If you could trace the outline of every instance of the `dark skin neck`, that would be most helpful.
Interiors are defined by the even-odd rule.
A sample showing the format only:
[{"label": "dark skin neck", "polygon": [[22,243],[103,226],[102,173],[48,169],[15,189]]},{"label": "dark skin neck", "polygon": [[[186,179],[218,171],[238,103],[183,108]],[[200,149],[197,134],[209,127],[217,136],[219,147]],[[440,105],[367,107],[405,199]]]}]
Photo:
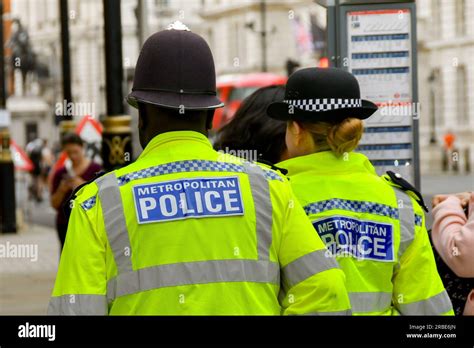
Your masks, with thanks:
[{"label": "dark skin neck", "polygon": [[185,111],[182,115],[175,110],[161,108],[151,105],[145,105],[141,104],[139,108],[139,124],[138,124],[140,143],[143,149],[157,135],[173,131],[195,131],[207,136],[208,132],[212,125],[213,110],[207,111]]}]

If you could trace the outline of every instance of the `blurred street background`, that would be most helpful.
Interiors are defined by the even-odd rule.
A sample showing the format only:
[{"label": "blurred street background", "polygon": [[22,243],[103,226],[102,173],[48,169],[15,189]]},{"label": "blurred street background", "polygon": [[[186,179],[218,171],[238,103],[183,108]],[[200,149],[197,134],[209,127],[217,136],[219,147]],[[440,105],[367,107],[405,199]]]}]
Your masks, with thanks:
[{"label": "blurred street background", "polygon": [[[326,67],[332,65],[328,51],[327,9],[317,1],[309,0],[55,0],[1,0],[3,15],[3,49],[1,53],[4,65],[2,94],[4,101],[0,108],[1,162],[13,164],[11,183],[2,185],[2,211],[10,212],[9,220],[3,217],[0,244],[38,245],[38,259],[0,257],[0,314],[45,314],[57,270],[60,248],[55,226],[56,211],[51,207],[50,194],[53,172],[69,162],[60,147],[61,135],[72,130],[85,140],[87,156],[108,169],[113,168],[99,151],[110,135],[107,131],[114,122],[127,129],[121,139],[130,139],[126,152],[131,150],[131,162],[141,151],[136,130],[137,113],[119,97],[112,98],[115,88],[122,97],[129,93],[133,81],[134,67],[144,40],[153,33],[178,20],[206,39],[212,50],[215,59],[219,93],[226,106],[215,114],[214,131],[231,119],[242,99],[261,87],[273,84],[285,84],[288,75],[296,69],[313,66]],[[416,4],[417,72],[419,119],[419,166],[421,189],[427,205],[431,208],[431,199],[436,194],[474,190],[474,58],[474,0],[417,0]],[[427,213],[427,229],[432,224],[432,217]],[[114,76],[112,70],[120,72]]]}]

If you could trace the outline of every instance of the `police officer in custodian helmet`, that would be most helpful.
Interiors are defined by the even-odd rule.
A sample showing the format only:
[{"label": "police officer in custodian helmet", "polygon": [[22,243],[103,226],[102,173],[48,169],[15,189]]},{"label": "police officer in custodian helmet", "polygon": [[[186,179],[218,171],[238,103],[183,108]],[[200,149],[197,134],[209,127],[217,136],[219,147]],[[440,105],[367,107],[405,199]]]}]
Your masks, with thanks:
[{"label": "police officer in custodian helmet", "polygon": [[205,314],[209,315],[268,314],[350,314],[350,306],[343,273],[327,250],[295,198],[288,182],[282,175],[268,168],[216,152],[207,138],[207,131],[211,127],[214,109],[224,106],[216,95],[214,59],[207,43],[180,23],[174,23],[168,29],[154,34],[144,44],[137,63],[132,92],[128,97],[129,103],[139,109],[139,136],[144,150],[136,162],[100,177],[77,192],[49,310],[49,314],[155,314],[166,315]]}]

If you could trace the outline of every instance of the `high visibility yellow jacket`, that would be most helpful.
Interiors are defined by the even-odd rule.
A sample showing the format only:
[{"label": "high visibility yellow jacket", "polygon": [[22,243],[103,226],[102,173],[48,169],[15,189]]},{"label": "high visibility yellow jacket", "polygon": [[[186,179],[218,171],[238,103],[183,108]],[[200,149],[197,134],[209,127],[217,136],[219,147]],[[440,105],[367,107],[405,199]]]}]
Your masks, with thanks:
[{"label": "high visibility yellow jacket", "polygon": [[173,315],[188,314],[209,315],[350,314],[350,304],[345,284],[345,276],[333,257],[328,257],[324,244],[315,232],[302,207],[296,202],[287,179],[274,171],[215,151],[204,134],[188,131],[162,133],[152,139],[136,162],[101,177],[80,189],[76,195],[48,314]]},{"label": "high visibility yellow jacket", "polygon": [[390,182],[388,177],[379,177],[367,157],[361,154],[354,153],[338,158],[330,150],[286,160],[277,165],[286,169],[294,192],[312,222],[314,227],[338,262],[345,273],[353,314],[373,315],[429,315],[453,314],[451,302],[439,277],[425,224],[423,210],[414,198],[410,196]]}]

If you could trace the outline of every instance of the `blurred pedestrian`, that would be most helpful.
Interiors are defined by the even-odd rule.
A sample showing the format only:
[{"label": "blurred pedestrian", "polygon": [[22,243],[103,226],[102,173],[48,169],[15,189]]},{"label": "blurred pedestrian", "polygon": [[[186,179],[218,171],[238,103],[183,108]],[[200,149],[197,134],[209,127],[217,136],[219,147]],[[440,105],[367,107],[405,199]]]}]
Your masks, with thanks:
[{"label": "blurred pedestrian", "polygon": [[459,168],[458,164],[459,158],[454,158],[454,154],[457,153],[457,149],[454,146],[456,137],[452,130],[448,130],[443,137],[443,155],[442,159],[443,165],[443,170],[448,171],[451,167],[456,173]]},{"label": "blurred pedestrian", "polygon": [[65,240],[68,222],[68,213],[71,208],[67,203],[73,191],[80,185],[94,178],[96,173],[101,170],[101,166],[87,158],[84,152],[84,143],[80,136],[74,133],[64,135],[61,143],[62,149],[66,152],[68,159],[63,167],[59,168],[54,174],[52,182],[51,197],[51,205],[57,211],[56,226],[58,235],[62,248],[64,244]]},{"label": "blurred pedestrian", "polygon": [[41,160],[40,164],[41,170],[41,192],[43,192],[44,188],[47,187],[48,177],[51,169],[54,163],[55,158],[52,150],[48,145],[48,141],[47,139],[43,139],[43,145],[41,153]]},{"label": "blurred pedestrian", "polygon": [[[433,213],[434,221],[432,231],[432,237],[433,243],[437,251],[443,260],[458,277],[465,278],[474,278],[474,192],[465,192],[452,195],[438,195],[433,198]],[[469,292],[464,309],[464,315],[474,315],[474,289],[467,289],[466,293]],[[461,291],[458,285],[457,292]]]},{"label": "blurred pedestrian", "polygon": [[27,144],[26,151],[33,165],[33,168],[30,173],[31,177],[31,182],[29,188],[29,199],[33,199],[38,202],[42,202],[42,179],[41,175],[42,173],[41,166],[42,162],[43,140],[38,137]]},{"label": "blurred pedestrian", "polygon": [[363,134],[363,119],[370,117],[378,108],[371,101],[361,100],[358,82],[352,74],[341,69],[327,68],[307,68],[295,72],[287,82],[284,102],[271,103],[267,110],[268,115],[276,119],[287,120],[286,143],[290,159],[276,165],[287,170],[294,192],[331,254],[335,255],[346,275],[353,313],[367,315],[430,315],[453,314],[452,305],[438,274],[427,232],[424,226],[423,202],[420,194],[397,174],[392,173],[383,177],[378,176],[373,166],[365,155],[354,152]]},{"label": "blurred pedestrian", "polygon": [[247,160],[254,160],[264,162],[277,163],[287,158],[287,154],[285,140],[286,122],[271,119],[266,116],[266,109],[269,104],[276,101],[282,101],[284,97],[284,88],[281,86],[267,86],[259,89],[243,100],[232,120],[218,131],[214,145],[215,150],[226,152],[233,151],[239,154],[247,155]]},{"label": "blurred pedestrian", "polygon": [[454,144],[456,138],[454,134],[451,130],[448,130],[443,137],[445,151],[447,151],[449,152],[453,150]]}]

